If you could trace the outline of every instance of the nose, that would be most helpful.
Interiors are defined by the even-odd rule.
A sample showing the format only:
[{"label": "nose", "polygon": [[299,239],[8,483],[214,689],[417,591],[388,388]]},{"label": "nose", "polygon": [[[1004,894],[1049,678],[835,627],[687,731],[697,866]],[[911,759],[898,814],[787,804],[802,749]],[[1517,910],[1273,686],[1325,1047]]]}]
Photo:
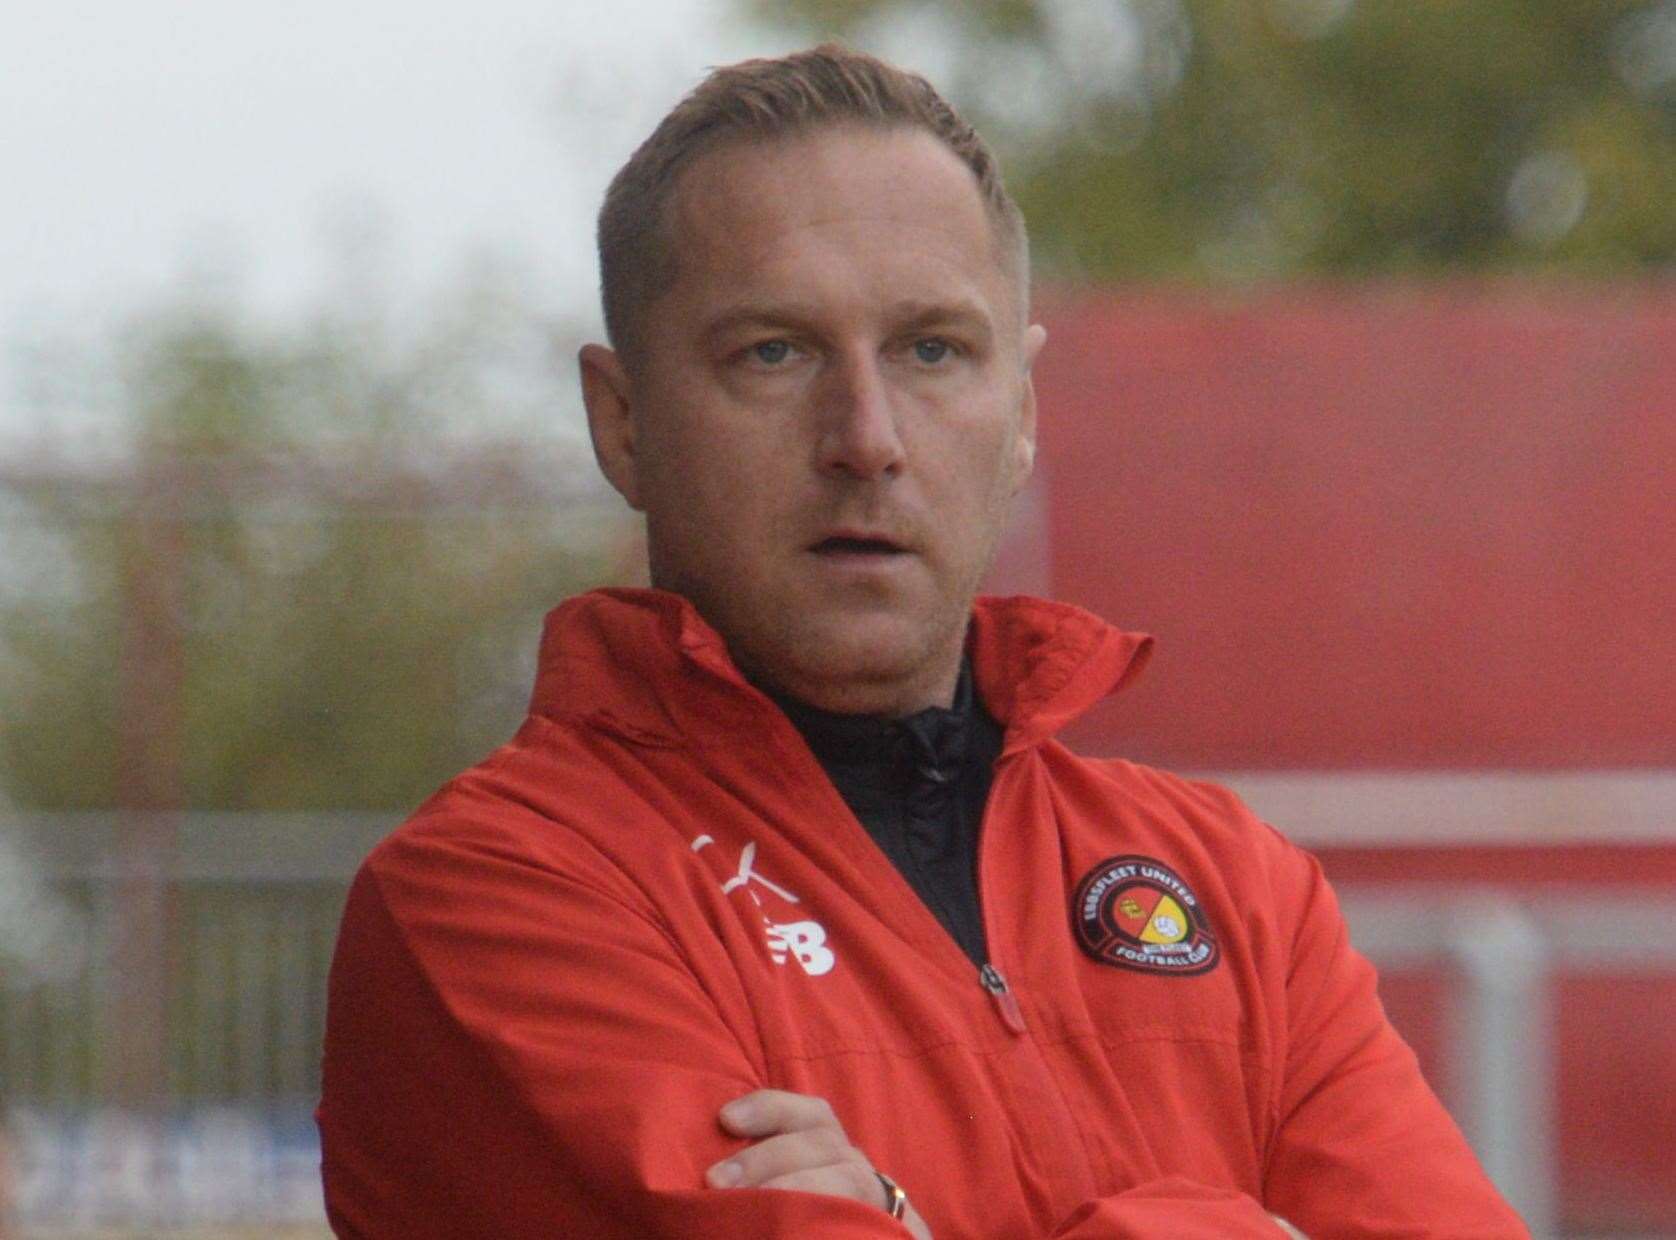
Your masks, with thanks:
[{"label": "nose", "polygon": [[840,357],[830,365],[820,392],[818,413],[820,432],[817,448],[817,462],[821,472],[868,480],[896,475],[900,471],[905,455],[891,391],[875,354]]}]

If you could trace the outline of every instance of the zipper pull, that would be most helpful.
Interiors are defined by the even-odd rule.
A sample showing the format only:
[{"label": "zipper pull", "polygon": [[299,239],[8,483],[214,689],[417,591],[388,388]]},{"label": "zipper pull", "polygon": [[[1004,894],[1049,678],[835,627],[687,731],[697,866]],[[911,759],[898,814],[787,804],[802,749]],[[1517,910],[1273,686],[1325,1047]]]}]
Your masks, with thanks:
[{"label": "zipper pull", "polygon": [[1004,977],[994,965],[986,962],[980,969],[980,982],[989,993],[996,1009],[1006,1027],[1014,1034],[1023,1035],[1028,1031],[1021,1010]]}]

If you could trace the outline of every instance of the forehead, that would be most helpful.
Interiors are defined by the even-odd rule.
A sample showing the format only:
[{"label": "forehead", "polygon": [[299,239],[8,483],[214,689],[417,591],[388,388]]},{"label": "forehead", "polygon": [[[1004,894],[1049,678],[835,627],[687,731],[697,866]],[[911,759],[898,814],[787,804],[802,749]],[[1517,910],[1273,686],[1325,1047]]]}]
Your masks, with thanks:
[{"label": "forehead", "polygon": [[685,171],[677,185],[670,228],[675,277],[669,293],[689,311],[700,304],[751,296],[870,297],[889,291],[895,297],[954,295],[1004,297],[1012,285],[995,228],[971,170],[932,134],[919,129],[845,126],[761,141],[735,141],[701,157]]}]

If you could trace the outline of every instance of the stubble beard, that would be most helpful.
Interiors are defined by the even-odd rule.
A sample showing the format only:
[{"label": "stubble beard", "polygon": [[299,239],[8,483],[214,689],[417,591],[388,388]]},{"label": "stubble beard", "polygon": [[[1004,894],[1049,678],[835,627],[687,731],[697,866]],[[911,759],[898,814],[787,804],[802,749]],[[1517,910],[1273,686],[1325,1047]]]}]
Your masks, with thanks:
[{"label": "stubble beard", "polygon": [[996,535],[982,558],[951,591],[937,592],[927,600],[881,598],[875,608],[843,606],[841,602],[787,606],[727,639],[734,660],[749,678],[817,706],[843,713],[908,714],[927,705],[947,706],[962,656],[973,599],[994,558]]}]

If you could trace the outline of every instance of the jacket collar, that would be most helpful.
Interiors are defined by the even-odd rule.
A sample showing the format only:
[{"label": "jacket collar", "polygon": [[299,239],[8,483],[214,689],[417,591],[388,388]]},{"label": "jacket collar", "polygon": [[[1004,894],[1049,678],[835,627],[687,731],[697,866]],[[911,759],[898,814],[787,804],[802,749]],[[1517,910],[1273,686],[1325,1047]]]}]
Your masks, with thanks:
[{"label": "jacket collar", "polygon": [[[759,728],[779,707],[738,672],[721,638],[684,597],[661,590],[604,588],[575,597],[549,613],[545,623],[530,714],[589,723],[637,743],[662,747],[735,743],[743,729]],[[1062,603],[1019,596],[977,598],[967,640],[977,691],[991,714],[1006,730],[1003,753],[1041,743],[1100,700],[1130,682],[1150,655],[1152,638],[1120,631],[1084,610]]]}]

